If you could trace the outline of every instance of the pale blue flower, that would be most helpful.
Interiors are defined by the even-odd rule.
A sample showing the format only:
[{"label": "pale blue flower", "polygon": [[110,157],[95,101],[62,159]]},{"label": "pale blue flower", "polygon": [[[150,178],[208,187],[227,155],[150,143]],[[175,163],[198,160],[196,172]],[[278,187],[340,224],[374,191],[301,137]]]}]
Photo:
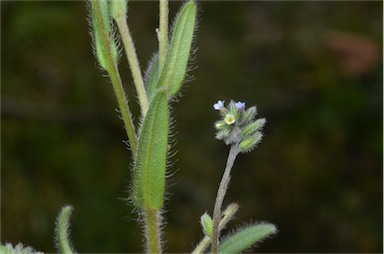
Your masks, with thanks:
[{"label": "pale blue flower", "polygon": [[239,101],[235,103],[235,107],[240,110],[240,109],[244,109],[245,107],[245,102],[243,102]]},{"label": "pale blue flower", "polygon": [[219,100],[218,102],[213,105],[213,107],[215,110],[219,110],[224,107],[224,101]]}]

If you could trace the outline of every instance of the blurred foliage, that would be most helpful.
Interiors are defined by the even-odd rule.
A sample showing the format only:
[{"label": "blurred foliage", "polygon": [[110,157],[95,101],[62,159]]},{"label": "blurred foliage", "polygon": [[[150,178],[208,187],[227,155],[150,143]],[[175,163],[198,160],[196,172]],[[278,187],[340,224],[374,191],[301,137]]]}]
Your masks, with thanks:
[{"label": "blurred foliage", "polygon": [[[180,103],[174,105],[175,131],[178,141],[168,184],[169,197],[164,215],[168,222],[165,229],[168,253],[189,251],[202,236],[198,218],[206,211],[211,213],[218,184],[223,170],[228,149],[223,143],[215,140],[213,124],[218,118],[211,105],[218,100],[243,100],[249,105],[258,104],[260,118],[266,116],[265,139],[253,153],[239,156],[226,201],[238,201],[241,207],[236,221],[265,220],[275,223],[280,231],[276,238],[265,242],[255,251],[266,252],[382,252],[383,123],[382,36],[382,2],[330,2],[326,1],[288,2],[200,2],[199,30],[196,43],[198,68],[190,73],[196,78],[185,87]],[[53,252],[54,223],[60,208],[66,204],[73,204],[72,236],[75,247],[79,252],[142,252],[141,231],[131,207],[126,200],[131,174],[130,154],[121,141],[126,139],[122,123],[115,112],[116,104],[111,85],[97,68],[90,45],[85,3],[76,1],[2,1],[1,87],[2,145],[1,190],[1,242],[24,243],[44,252]],[[157,47],[155,32],[158,8],[156,2],[130,2],[128,19],[143,69]],[[133,85],[124,55],[120,67],[134,113],[138,113]],[[181,2],[171,2],[171,16]]]}]

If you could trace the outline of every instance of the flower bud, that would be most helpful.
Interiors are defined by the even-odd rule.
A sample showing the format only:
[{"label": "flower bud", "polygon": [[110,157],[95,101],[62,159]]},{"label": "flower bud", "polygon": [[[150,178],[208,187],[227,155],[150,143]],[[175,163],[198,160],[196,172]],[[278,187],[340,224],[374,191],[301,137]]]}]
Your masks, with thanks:
[{"label": "flower bud", "polygon": [[225,127],[226,128],[223,128],[216,133],[216,139],[220,140],[225,139],[226,139],[230,136],[231,130],[227,124]]},{"label": "flower bud", "polygon": [[220,130],[226,127],[227,127],[227,123],[225,121],[221,120],[219,122],[218,120],[215,124],[215,128],[218,130]]},{"label": "flower bud", "polygon": [[260,118],[262,119],[257,119],[257,120],[244,127],[242,130],[242,134],[244,138],[245,138],[251,135],[255,132],[260,129],[264,126],[266,122],[265,118]]},{"label": "flower bud", "polygon": [[243,152],[250,152],[261,140],[263,135],[260,131],[256,131],[253,135],[249,137],[244,139],[240,142],[239,147],[242,153]]},{"label": "flower bud", "polygon": [[257,113],[257,111],[256,106],[253,106],[249,108],[244,112],[242,119],[242,122],[245,123],[252,121],[255,117]]},{"label": "flower bud", "polygon": [[205,212],[202,216],[201,215],[200,221],[204,234],[210,237],[212,237],[213,227],[213,222],[211,217]]}]

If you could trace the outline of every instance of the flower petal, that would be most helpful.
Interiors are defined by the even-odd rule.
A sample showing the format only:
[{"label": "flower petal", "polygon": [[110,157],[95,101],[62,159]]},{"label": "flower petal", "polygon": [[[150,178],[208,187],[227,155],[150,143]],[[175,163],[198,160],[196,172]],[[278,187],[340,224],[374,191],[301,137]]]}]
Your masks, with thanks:
[{"label": "flower petal", "polygon": [[239,101],[235,103],[235,107],[240,110],[240,109],[244,109],[245,107],[245,102],[243,102]]}]

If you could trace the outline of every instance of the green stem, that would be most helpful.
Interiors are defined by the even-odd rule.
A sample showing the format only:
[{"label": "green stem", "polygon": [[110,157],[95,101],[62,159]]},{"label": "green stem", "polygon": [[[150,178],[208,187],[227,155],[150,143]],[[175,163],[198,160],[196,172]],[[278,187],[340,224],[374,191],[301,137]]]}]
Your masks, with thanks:
[{"label": "green stem", "polygon": [[212,253],[217,254],[218,252],[219,237],[220,233],[219,224],[221,220],[221,211],[222,205],[228,186],[231,177],[230,174],[235,160],[237,156],[240,152],[238,145],[238,143],[231,145],[229,153],[225,170],[219,186],[215,203],[213,217],[213,222],[212,245]]},{"label": "green stem", "polygon": [[113,71],[108,71],[113,87],[118,103],[127,134],[134,159],[136,157],[137,143],[137,139],[133,122],[131,113],[129,109],[128,102],[125,95],[122,85],[122,82],[119,73],[116,65],[112,70]]},{"label": "green stem", "polygon": [[146,114],[148,109],[148,100],[139,64],[135,48],[131,34],[128,26],[126,20],[126,16],[122,16],[115,18],[124,46],[127,57],[130,67],[132,75],[137,92],[143,118]]},{"label": "green stem", "polygon": [[160,224],[161,218],[159,212],[156,211],[151,209],[146,209],[148,210],[144,210],[144,217],[146,229],[146,241],[147,253],[161,253],[160,229]]},{"label": "green stem", "polygon": [[92,0],[92,4],[95,11],[95,16],[101,39],[101,42],[106,54],[106,69],[110,77],[120,110],[132,151],[133,157],[137,156],[136,155],[137,143],[137,139],[134,126],[128,104],[122,84],[122,82],[118,71],[117,64],[113,59],[111,51],[111,47],[109,41],[111,39],[109,34],[106,32],[102,18],[99,1],[95,0]]},{"label": "green stem", "polygon": [[[231,219],[238,209],[238,205],[234,203],[233,203],[227,207],[223,213],[223,217],[220,222],[219,225],[219,229],[222,230]],[[192,253],[193,254],[202,254],[208,247],[211,242],[211,237],[210,237],[206,235],[200,242],[196,247]]]},{"label": "green stem", "polygon": [[159,5],[160,10],[159,29],[158,39],[159,41],[159,75],[161,75],[162,70],[164,66],[167,52],[168,42],[168,11],[169,13],[168,6],[168,0],[160,0],[160,7]]}]

